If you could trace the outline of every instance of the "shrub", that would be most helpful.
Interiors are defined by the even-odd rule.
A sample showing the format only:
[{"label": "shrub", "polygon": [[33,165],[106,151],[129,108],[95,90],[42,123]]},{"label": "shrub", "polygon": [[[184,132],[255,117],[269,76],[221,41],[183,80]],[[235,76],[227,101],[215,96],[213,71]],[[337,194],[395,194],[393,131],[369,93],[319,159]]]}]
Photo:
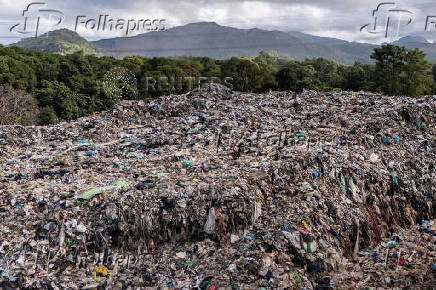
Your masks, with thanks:
[{"label": "shrub", "polygon": [[0,125],[22,125],[26,126],[31,125],[35,125],[37,121],[39,113],[38,104],[35,98],[31,95],[23,91],[15,89],[8,85],[4,86],[0,86]]}]

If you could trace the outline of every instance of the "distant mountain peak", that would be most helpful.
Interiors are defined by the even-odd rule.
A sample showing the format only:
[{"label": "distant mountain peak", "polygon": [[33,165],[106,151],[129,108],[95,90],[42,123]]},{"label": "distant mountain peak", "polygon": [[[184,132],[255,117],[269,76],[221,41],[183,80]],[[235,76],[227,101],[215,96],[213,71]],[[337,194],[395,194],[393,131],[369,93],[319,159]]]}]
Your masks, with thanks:
[{"label": "distant mountain peak", "polygon": [[63,34],[66,35],[70,34],[71,35],[78,36],[80,37],[78,33],[75,31],[70,30],[66,28],[62,28],[60,29],[51,31],[44,34],[42,35],[48,35],[52,34],[59,35]]},{"label": "distant mountain peak", "polygon": [[38,37],[33,37],[21,39],[19,42],[9,45],[12,46],[16,46],[20,47],[24,49],[35,51],[43,51],[52,53],[63,54],[67,54],[75,52],[81,50],[86,54],[94,54],[98,55],[101,54],[95,46],[87,41],[86,39],[80,36],[77,32],[66,29],[60,29],[45,33]]},{"label": "distant mountain peak", "polygon": [[428,44],[430,43],[427,39],[421,36],[411,35],[400,38],[399,40],[392,42],[395,44],[402,44],[413,43]]},{"label": "distant mountain peak", "polygon": [[179,28],[182,27],[185,29],[203,29],[201,30],[208,29],[221,29],[226,27],[221,25],[220,25],[215,22],[197,22],[193,23],[190,23],[183,26],[177,26],[169,29]]},{"label": "distant mountain peak", "polygon": [[200,22],[190,23],[184,26],[222,26],[218,24],[217,23],[212,21],[213,22],[202,21],[204,22]]}]

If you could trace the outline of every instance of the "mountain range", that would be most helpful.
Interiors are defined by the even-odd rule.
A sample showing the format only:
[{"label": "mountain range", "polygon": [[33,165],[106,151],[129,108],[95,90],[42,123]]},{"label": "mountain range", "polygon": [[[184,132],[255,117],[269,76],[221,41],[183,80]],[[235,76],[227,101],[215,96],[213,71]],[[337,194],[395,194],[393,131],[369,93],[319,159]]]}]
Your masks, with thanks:
[{"label": "mountain range", "polygon": [[[89,42],[75,32],[64,29],[50,32],[47,36],[43,35],[41,37],[24,39],[14,45],[30,50],[46,51],[54,53],[68,53],[83,49],[85,53],[100,54],[121,58],[128,56],[157,57],[175,57],[180,56],[191,57],[210,57],[216,59],[227,59],[233,56],[240,57],[254,57],[261,51],[272,53],[298,60],[319,57],[330,59],[343,64],[352,64],[356,62],[367,63],[371,62],[370,56],[372,52],[378,45],[365,43],[351,42],[335,38],[316,36],[294,31],[285,32],[264,30],[255,28],[251,29],[241,29],[219,25],[214,22],[199,22],[171,28],[164,31],[146,33],[130,37],[119,37]],[[414,36],[407,36],[392,43],[398,45],[403,45],[409,48],[419,48],[427,54],[427,60],[436,61],[436,44],[429,43],[424,37]]]},{"label": "mountain range", "polygon": [[219,25],[213,22],[200,22],[185,25],[158,32],[152,32],[131,37],[122,37],[100,40],[92,43],[106,51],[106,55],[117,57],[123,57],[131,55],[137,55],[145,57],[206,56],[218,59],[225,59],[233,56],[242,57],[254,57],[261,51],[270,52],[297,60],[303,60],[307,58],[322,57],[331,59],[341,63],[351,64],[356,61],[368,62],[370,53],[375,45],[363,45],[344,41],[334,45],[320,41],[310,40],[310,36],[303,37],[288,32],[263,30],[255,28],[251,29],[240,29]]}]

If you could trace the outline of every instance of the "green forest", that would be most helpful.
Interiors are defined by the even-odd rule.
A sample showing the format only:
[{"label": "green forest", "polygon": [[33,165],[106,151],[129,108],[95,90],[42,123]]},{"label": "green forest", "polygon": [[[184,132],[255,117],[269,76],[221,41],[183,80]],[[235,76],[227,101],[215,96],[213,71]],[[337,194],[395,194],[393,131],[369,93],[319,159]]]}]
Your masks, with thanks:
[{"label": "green forest", "polygon": [[[425,60],[425,54],[418,49],[410,50],[400,46],[387,45],[374,49],[372,56],[373,64],[356,63],[352,66],[341,65],[329,60],[320,58],[296,61],[262,52],[254,59],[233,57],[227,60],[216,60],[209,58],[155,58],[127,57],[121,60],[110,57],[99,57],[92,55],[86,55],[81,51],[66,55],[27,51],[17,47],[4,47],[0,45],[0,124],[43,125],[72,120],[109,108],[123,99],[135,99],[154,98],[160,95],[185,93],[192,88],[192,83],[205,82],[217,82],[227,79],[232,79],[226,83],[235,91],[250,92],[265,92],[271,90],[288,90],[300,92],[304,89],[311,89],[321,91],[365,91],[390,95],[417,97],[436,93],[436,67]],[[166,77],[170,82],[164,86],[150,86],[150,79],[161,79]]]}]

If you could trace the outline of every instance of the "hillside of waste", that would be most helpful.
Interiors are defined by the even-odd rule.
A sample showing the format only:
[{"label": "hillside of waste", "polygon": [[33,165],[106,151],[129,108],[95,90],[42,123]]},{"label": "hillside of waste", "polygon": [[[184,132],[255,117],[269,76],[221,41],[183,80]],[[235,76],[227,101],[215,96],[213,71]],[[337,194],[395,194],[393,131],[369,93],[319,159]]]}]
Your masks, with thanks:
[{"label": "hillside of waste", "polygon": [[5,289],[133,289],[140,287],[171,289],[274,289],[279,287],[291,289],[361,288],[368,287],[430,287],[435,285],[436,259],[435,233],[436,157],[436,96],[416,99],[378,95],[361,92],[323,93],[308,90],[300,94],[289,92],[273,92],[266,94],[239,93],[220,86],[209,86],[181,95],[171,95],[148,101],[124,101],[110,110],[72,122],[43,127],[0,126],[0,284]]}]

